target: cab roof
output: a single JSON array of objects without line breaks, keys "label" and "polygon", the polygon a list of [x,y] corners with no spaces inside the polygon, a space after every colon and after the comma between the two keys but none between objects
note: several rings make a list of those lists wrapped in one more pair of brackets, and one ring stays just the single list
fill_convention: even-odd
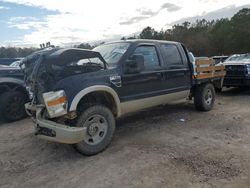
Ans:
[{"label": "cab roof", "polygon": [[110,42],[103,44],[103,45],[107,44],[118,43],[124,42],[133,43],[163,43],[167,44],[165,43],[170,44],[180,44],[179,42],[171,41],[161,40],[145,39],[131,39],[127,40],[122,40]]}]

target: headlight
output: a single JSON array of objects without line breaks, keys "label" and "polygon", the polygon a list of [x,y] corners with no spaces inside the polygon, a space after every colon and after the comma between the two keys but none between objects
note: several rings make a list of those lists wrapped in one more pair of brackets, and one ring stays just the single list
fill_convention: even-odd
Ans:
[{"label": "headlight", "polygon": [[50,118],[52,118],[56,117],[61,116],[67,113],[67,108],[68,104],[66,95],[64,91],[62,90],[58,91],[45,93],[43,94],[43,98]]}]

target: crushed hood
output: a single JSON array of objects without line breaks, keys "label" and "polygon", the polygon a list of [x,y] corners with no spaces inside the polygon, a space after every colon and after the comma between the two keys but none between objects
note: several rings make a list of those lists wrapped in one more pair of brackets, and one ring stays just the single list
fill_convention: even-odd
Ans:
[{"label": "crushed hood", "polygon": [[[58,81],[67,77],[77,75],[75,74],[80,74],[84,73],[97,71],[101,69],[106,69],[106,63],[102,56],[97,52],[89,50],[78,49],[74,48],[51,48],[38,51],[28,56],[22,60],[21,65],[23,64],[25,65],[24,74],[24,79],[26,84],[32,92],[38,93],[39,97],[44,92],[51,91]],[[103,63],[101,68],[90,63],[82,67],[73,65],[68,67],[72,62],[76,62],[83,59],[89,59],[91,58],[99,58]]]},{"label": "crushed hood", "polygon": [[100,58],[105,64],[107,63],[105,61],[99,52],[96,52],[91,50],[87,50],[72,48],[67,48],[63,49],[60,49],[49,55],[48,60],[47,62],[50,63],[60,65],[64,65],[68,63],[69,62],[76,61],[80,59],[93,58],[98,57],[96,58]]}]

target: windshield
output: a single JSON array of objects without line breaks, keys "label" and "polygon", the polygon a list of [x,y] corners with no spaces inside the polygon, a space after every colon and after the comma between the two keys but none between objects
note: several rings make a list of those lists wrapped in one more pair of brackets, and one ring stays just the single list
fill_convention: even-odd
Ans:
[{"label": "windshield", "polygon": [[97,47],[92,50],[100,53],[109,66],[110,67],[114,67],[116,66],[118,62],[126,51],[130,45],[131,44],[126,42],[123,42],[119,43],[105,44]]},{"label": "windshield", "polygon": [[230,57],[226,60],[227,62],[230,61],[250,61],[250,54],[243,54],[239,55],[234,55]]}]

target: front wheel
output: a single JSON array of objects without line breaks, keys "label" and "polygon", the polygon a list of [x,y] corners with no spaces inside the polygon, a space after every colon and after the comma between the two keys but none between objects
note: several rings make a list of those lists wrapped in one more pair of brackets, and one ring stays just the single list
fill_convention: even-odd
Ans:
[{"label": "front wheel", "polygon": [[87,131],[84,140],[79,143],[78,143],[73,146],[77,149],[76,150],[85,155],[94,155],[104,150],[110,143],[112,139],[115,129],[115,121],[114,117],[112,113],[107,107],[100,105],[97,105],[90,107],[83,111],[79,118],[77,122],[77,127],[86,127]]},{"label": "front wheel", "polygon": [[197,110],[204,111],[210,111],[213,107],[215,99],[215,90],[213,85],[209,83],[207,84],[198,85],[195,89],[194,102],[194,103]]}]

